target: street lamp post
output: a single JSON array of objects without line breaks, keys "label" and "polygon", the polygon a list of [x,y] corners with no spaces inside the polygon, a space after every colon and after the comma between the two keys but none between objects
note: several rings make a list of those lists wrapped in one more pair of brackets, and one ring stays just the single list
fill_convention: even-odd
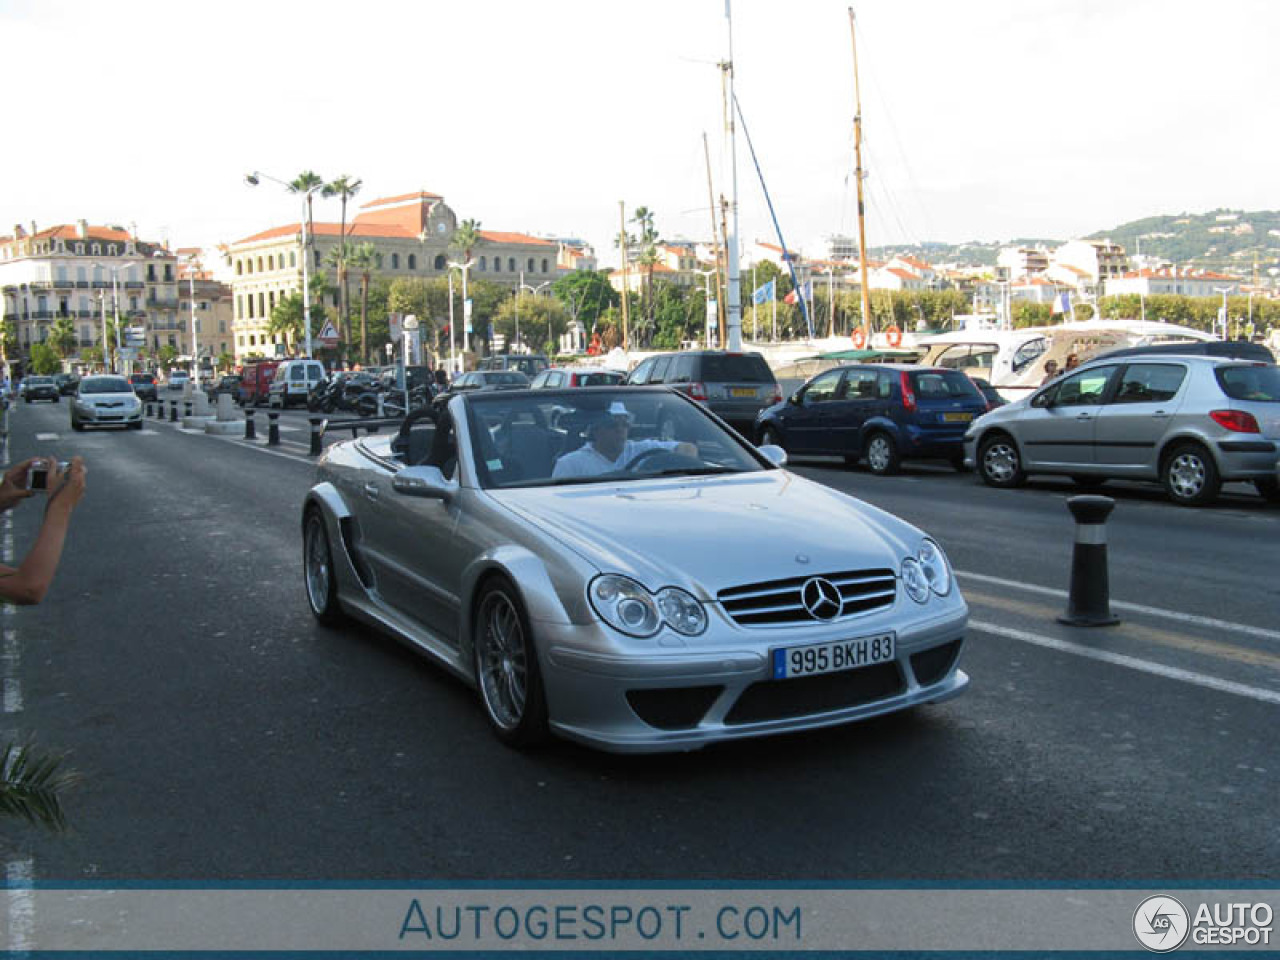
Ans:
[{"label": "street lamp post", "polygon": [[[717,269],[705,270],[694,268],[693,272],[702,276],[705,281],[705,315],[704,332],[707,348],[711,349],[711,337],[713,324],[718,323],[718,306],[712,294],[711,278],[719,273]],[[757,310],[753,308],[753,338],[757,337]]]},{"label": "street lamp post", "polygon": [[[472,257],[464,263],[449,261],[448,266],[462,271],[463,288],[462,292],[463,298],[464,333],[466,338],[472,335],[472,306],[468,291],[468,279],[469,269],[476,261]],[[463,343],[464,353],[468,345],[465,337]],[[453,337],[451,322],[451,350]]]},{"label": "street lamp post", "polygon": [[1213,287],[1214,291],[1222,294],[1222,306],[1220,310],[1220,319],[1222,331],[1222,339],[1227,339],[1229,321],[1227,297],[1232,288],[1228,287]]},{"label": "street lamp post", "polygon": [[[305,356],[309,360],[312,356],[312,332],[309,290],[309,261],[310,257],[307,213],[309,199],[315,192],[323,188],[324,184],[317,184],[302,193],[302,214],[300,220],[301,242],[303,313],[304,326]],[[251,186],[257,186],[262,178],[278,183],[289,190],[294,189],[286,181],[256,171],[245,176],[245,182]]]},{"label": "street lamp post", "polygon": [[198,264],[198,258],[194,256],[187,256],[187,261],[190,297],[190,315],[193,368],[193,375],[195,383],[199,386],[199,351],[197,325],[195,285],[195,275]]}]

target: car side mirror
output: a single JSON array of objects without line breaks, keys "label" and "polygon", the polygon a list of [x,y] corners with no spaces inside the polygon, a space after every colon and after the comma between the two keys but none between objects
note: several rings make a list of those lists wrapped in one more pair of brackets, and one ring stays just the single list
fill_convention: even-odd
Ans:
[{"label": "car side mirror", "polygon": [[1051,401],[1055,391],[1050,390],[1041,393],[1033,397],[1030,402],[1031,407],[1042,408],[1051,406]]},{"label": "car side mirror", "polygon": [[445,478],[439,467],[431,465],[402,468],[392,479],[392,488],[403,495],[429,499],[437,499],[447,503],[452,499],[458,488],[456,483]]},{"label": "car side mirror", "polygon": [[804,395],[803,391],[798,391],[791,394],[788,398],[788,403],[793,405],[800,406],[803,404],[803,397]]},{"label": "car side mirror", "polygon": [[785,449],[780,446],[772,444],[766,444],[758,448],[759,452],[776,467],[785,467],[787,463],[788,459]]}]

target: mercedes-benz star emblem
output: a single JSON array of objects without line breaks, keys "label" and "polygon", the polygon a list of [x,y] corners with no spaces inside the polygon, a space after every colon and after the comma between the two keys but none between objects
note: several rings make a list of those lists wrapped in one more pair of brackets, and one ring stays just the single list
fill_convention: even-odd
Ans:
[{"label": "mercedes-benz star emblem", "polygon": [[836,619],[841,613],[843,604],[841,596],[835,585],[825,578],[815,577],[805,582],[802,588],[801,599],[805,608],[814,619],[828,621]]}]

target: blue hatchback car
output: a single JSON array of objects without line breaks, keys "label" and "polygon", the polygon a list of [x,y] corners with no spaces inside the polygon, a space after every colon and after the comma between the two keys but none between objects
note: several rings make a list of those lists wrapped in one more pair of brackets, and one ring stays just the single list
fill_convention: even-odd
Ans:
[{"label": "blue hatchback car", "polygon": [[963,470],[963,437],[970,422],[988,410],[988,402],[973,382],[961,371],[933,367],[861,364],[837,367],[815,376],[784,401],[761,411],[754,430],[758,443],[782,446],[789,454],[840,455],[851,465],[865,458],[870,471],[879,475],[895,473],[904,459],[944,459]]}]

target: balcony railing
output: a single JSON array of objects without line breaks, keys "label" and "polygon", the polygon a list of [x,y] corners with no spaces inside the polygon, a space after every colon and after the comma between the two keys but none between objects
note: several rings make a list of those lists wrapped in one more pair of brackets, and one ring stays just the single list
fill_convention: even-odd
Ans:
[{"label": "balcony railing", "polygon": [[155,309],[178,309],[179,302],[176,298],[172,299],[166,298],[151,298],[146,301],[148,308]]},{"label": "balcony railing", "polygon": [[125,289],[141,289],[146,285],[141,281],[130,280],[124,282]]},{"label": "balcony railing", "polygon": [[41,320],[52,319],[55,315],[53,311],[49,310],[37,310],[31,312],[32,319]]}]

